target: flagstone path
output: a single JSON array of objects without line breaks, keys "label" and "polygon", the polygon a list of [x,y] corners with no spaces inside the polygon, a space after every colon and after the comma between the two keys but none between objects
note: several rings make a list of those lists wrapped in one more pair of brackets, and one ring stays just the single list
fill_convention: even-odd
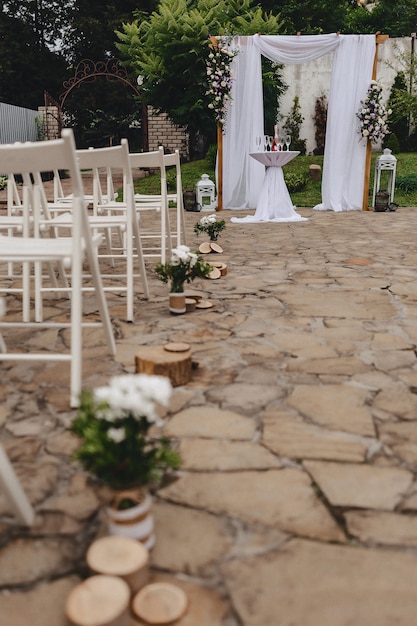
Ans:
[{"label": "flagstone path", "polygon": [[[175,317],[168,313],[167,289],[152,272],[153,263],[148,262],[151,296],[146,302],[138,286],[135,323],[125,323],[122,297],[108,297],[119,350],[114,360],[107,357],[100,331],[85,333],[84,386],[104,385],[112,374],[134,371],[136,347],[182,341],[191,344],[195,367],[189,384],[175,389],[163,431],[176,441],[184,462],[176,480],[154,494],[157,541],[151,557],[153,579],[173,581],[187,592],[190,607],[179,626],[413,626],[417,613],[417,242],[417,209],[401,208],[395,213],[351,212],[339,214],[300,209],[307,222],[282,224],[231,224],[229,210],[221,214],[228,224],[219,241],[225,252],[209,259],[227,262],[228,274],[217,280],[200,280],[191,285],[213,303],[213,308]],[[67,429],[75,413],[68,408],[68,367],[28,363],[1,363],[0,400],[0,437],[37,512],[32,529],[22,529],[8,517],[5,502],[0,505],[0,626],[65,626],[64,603],[70,589],[86,574],[85,551],[101,530],[102,492],[70,458],[77,442]],[[21,347],[47,345],[57,337],[41,331],[15,334]],[[199,214],[186,213],[188,243],[193,249],[203,240],[192,233]],[[59,314],[61,305],[50,301],[50,310]]]}]

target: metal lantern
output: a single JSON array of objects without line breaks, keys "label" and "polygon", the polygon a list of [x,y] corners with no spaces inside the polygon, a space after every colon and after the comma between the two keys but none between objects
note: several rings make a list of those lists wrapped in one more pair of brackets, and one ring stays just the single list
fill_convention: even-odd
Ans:
[{"label": "metal lantern", "polygon": [[207,174],[203,174],[198,182],[196,186],[197,202],[202,208],[203,212],[204,210],[210,211],[216,208],[217,204],[215,194],[215,184],[212,182]]},{"label": "metal lantern", "polygon": [[373,193],[372,206],[375,210],[377,194],[380,190],[381,178],[381,171],[388,171],[388,179],[387,188],[388,200],[387,207],[388,209],[388,204],[393,203],[394,197],[395,186],[396,168],[397,160],[390,149],[385,148],[382,155],[378,156],[375,161],[374,186]]}]

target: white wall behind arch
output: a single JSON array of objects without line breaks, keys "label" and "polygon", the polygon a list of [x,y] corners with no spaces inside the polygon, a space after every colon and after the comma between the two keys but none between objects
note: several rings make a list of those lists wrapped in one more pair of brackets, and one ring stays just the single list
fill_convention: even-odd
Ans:
[{"label": "white wall behind arch", "polygon": [[[328,96],[330,85],[333,58],[333,54],[329,54],[313,62],[300,65],[286,65],[282,71],[284,81],[289,87],[281,99],[280,112],[283,117],[282,125],[291,110],[295,96],[299,97],[302,115],[305,119],[301,128],[300,137],[307,140],[307,153],[312,153],[316,146],[315,137],[315,128],[313,118],[316,99],[324,93]],[[383,44],[378,47],[377,81],[383,86],[385,103],[388,98],[396,73],[401,69],[396,59],[395,46],[400,51],[411,52],[411,37],[389,39]],[[396,71],[388,67],[387,60],[396,67]],[[273,134],[273,129],[265,129],[265,134]]]}]

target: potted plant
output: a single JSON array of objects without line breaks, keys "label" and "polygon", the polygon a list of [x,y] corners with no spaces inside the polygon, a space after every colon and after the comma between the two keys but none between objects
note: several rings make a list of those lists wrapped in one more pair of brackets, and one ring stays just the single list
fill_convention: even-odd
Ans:
[{"label": "potted plant", "polygon": [[216,214],[212,214],[207,216],[203,216],[200,221],[195,224],[194,228],[194,232],[198,235],[203,232],[207,233],[210,237],[210,241],[216,241],[218,238],[220,232],[225,229],[226,225],[224,220],[218,220]]},{"label": "potted plant", "polygon": [[80,438],[80,445],[72,457],[78,461],[103,484],[111,488],[113,493],[112,505],[107,509],[109,534],[123,534],[144,541],[149,548],[154,544],[153,519],[150,513],[151,496],[148,489],[159,485],[168,470],[179,468],[181,460],[179,454],[172,448],[170,440],[157,434],[157,427],[163,424],[156,411],[159,404],[167,407],[172,389],[170,381],[167,377],[139,374],[112,377],[108,386],[82,391],[77,417],[72,421],[71,430]]},{"label": "potted plant", "polygon": [[171,261],[163,264],[156,264],[155,270],[159,278],[165,283],[171,282],[169,311],[174,314],[181,314],[186,312],[184,287],[184,283],[188,283],[198,277],[205,278],[213,269],[211,265],[203,262],[200,256],[196,252],[191,252],[189,247],[184,245],[180,245],[172,251]]}]

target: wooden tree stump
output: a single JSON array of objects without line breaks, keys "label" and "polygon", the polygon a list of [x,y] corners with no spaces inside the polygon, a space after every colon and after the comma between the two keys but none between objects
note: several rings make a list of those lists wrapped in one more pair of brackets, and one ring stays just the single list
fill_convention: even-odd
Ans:
[{"label": "wooden tree stump", "polygon": [[98,575],[89,578],[72,589],[66,601],[66,616],[74,626],[130,626],[130,619],[129,608],[131,593],[128,584],[119,577]]},{"label": "wooden tree stump", "polygon": [[192,358],[190,346],[184,343],[174,343],[163,346],[144,346],[138,349],[135,356],[136,373],[143,373],[151,375],[161,375],[169,378],[173,387],[184,385],[190,380],[192,369]]},{"label": "wooden tree stump", "polygon": [[313,164],[309,166],[309,175],[311,179],[316,180],[320,180],[321,178],[321,166],[319,165]]},{"label": "wooden tree stump", "polygon": [[89,567],[94,573],[104,575],[119,576],[128,584],[131,591],[136,592],[147,584],[149,576],[149,553],[146,547],[141,543],[131,538],[120,536],[105,536],[94,541],[87,551],[86,560]]}]

